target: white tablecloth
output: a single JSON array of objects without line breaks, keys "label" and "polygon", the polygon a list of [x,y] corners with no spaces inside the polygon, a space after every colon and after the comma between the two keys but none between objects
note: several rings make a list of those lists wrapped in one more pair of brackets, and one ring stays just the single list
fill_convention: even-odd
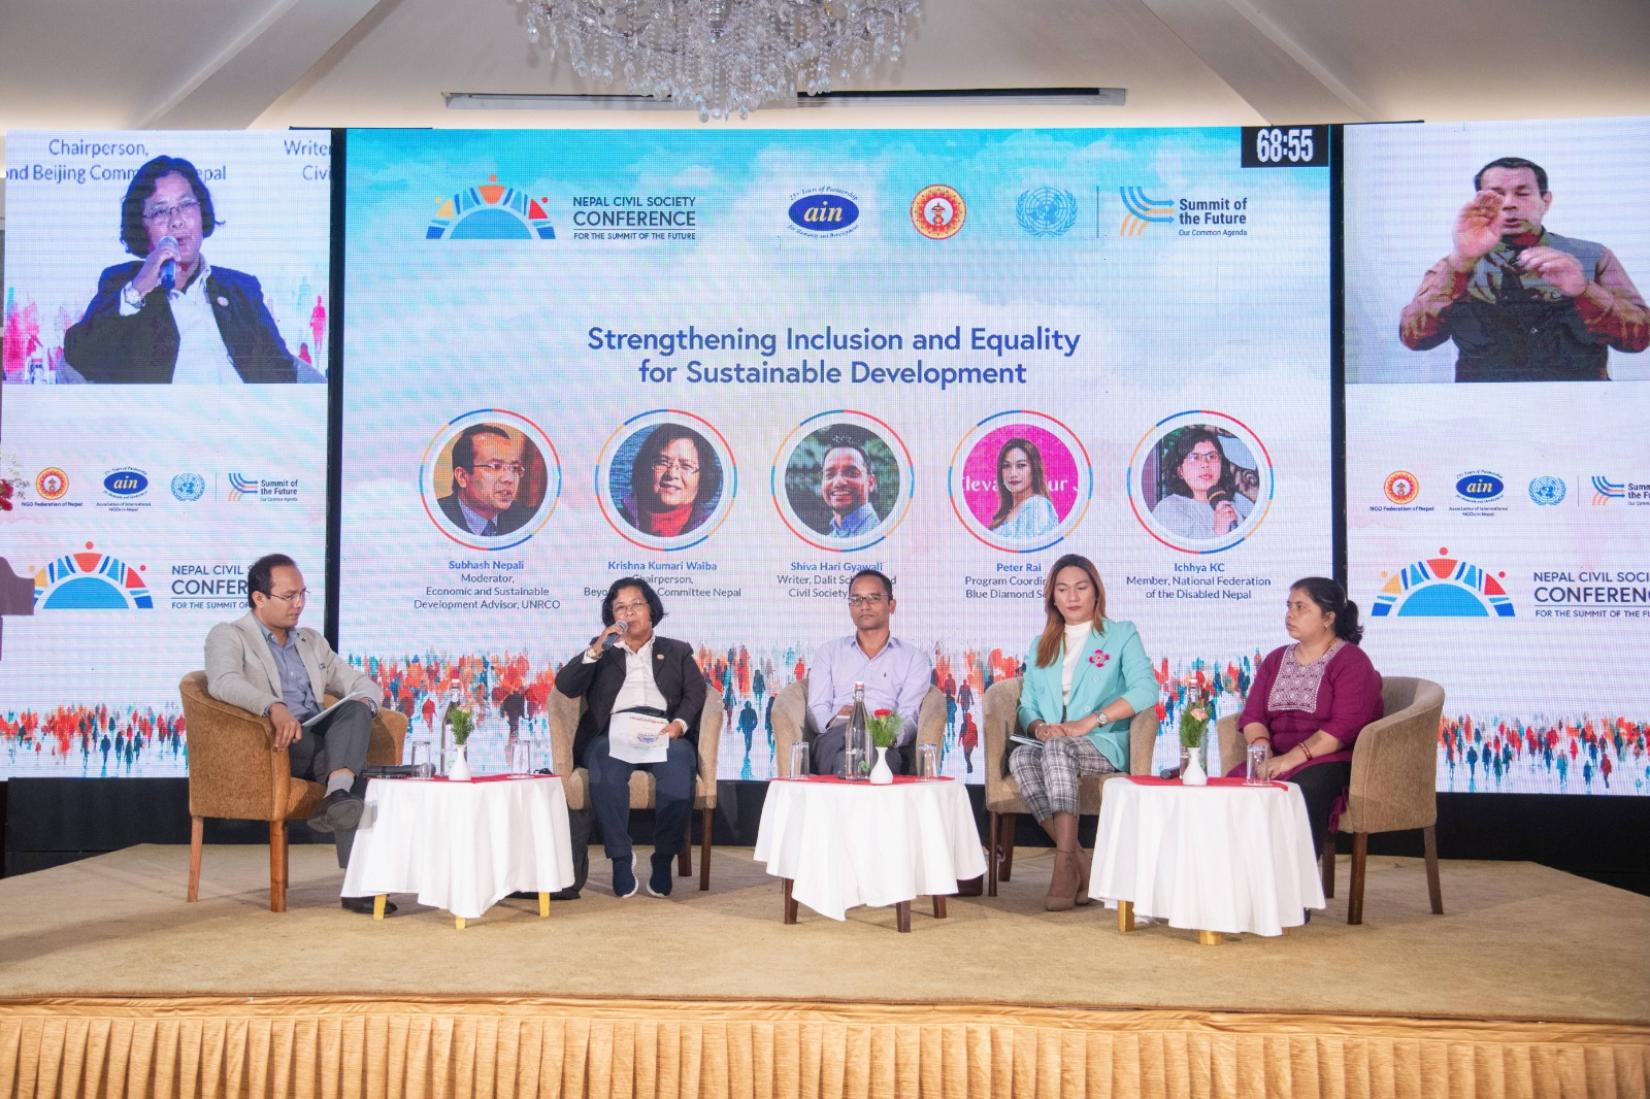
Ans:
[{"label": "white tablecloth", "polygon": [[1325,903],[1303,796],[1294,784],[1183,786],[1179,784],[1146,784],[1127,779],[1106,784],[1089,887],[1090,895],[1115,908],[1118,901],[1131,901],[1137,915],[1166,920],[1173,927],[1228,933],[1282,934],[1283,928],[1302,925],[1304,908],[1323,908]]},{"label": "white tablecloth", "polygon": [[409,779],[371,780],[342,890],[343,896],[366,896],[388,893],[416,893],[419,903],[447,910],[456,917],[477,918],[503,897],[514,891],[553,892],[573,884],[574,877],[566,801],[559,776],[535,776],[496,781],[460,782]]},{"label": "white tablecloth", "polygon": [[793,880],[792,898],[823,915],[842,921],[848,908],[861,905],[889,906],[921,896],[955,894],[958,882],[984,874],[985,861],[966,789],[958,780],[905,781],[885,786],[824,780],[774,780],[768,784],[755,851],[755,860],[766,863],[769,874]]}]

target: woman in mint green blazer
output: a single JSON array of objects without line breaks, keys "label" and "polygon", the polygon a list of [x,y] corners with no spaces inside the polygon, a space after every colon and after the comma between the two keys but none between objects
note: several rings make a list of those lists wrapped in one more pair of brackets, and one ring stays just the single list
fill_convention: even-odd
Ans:
[{"label": "woman in mint green blazer", "polygon": [[1087,903],[1088,858],[1077,845],[1078,785],[1083,776],[1129,771],[1129,718],[1157,701],[1158,689],[1149,658],[1133,623],[1106,618],[1104,589],[1095,565],[1085,557],[1068,553],[1057,560],[1046,576],[1044,595],[1047,624],[1025,660],[1017,724],[1041,746],[1017,746],[1007,764],[1031,813],[1056,842],[1055,863],[1045,907],[1052,912]]}]

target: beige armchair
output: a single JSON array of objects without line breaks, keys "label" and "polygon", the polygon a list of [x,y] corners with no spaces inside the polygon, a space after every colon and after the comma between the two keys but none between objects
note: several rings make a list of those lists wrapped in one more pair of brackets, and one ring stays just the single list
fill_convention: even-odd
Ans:
[{"label": "beige armchair", "polygon": [[[713,817],[717,801],[716,781],[721,731],[724,719],[721,697],[708,689],[699,724],[697,745],[698,763],[694,803],[701,816],[701,861],[699,890],[709,889]],[[585,810],[589,807],[587,770],[573,761],[573,745],[578,723],[585,709],[585,700],[569,698],[558,690],[552,690],[548,703],[554,772],[561,777],[569,810]],[[650,771],[638,769],[632,773],[630,783],[630,806],[632,810],[651,810],[655,808],[656,782]],[[690,814],[687,834],[678,861],[678,876],[692,877],[692,819]]]},{"label": "beige armchair", "polygon": [[[1352,867],[1348,899],[1348,924],[1361,924],[1369,833],[1418,829],[1422,831],[1430,903],[1433,914],[1443,914],[1435,834],[1437,742],[1445,696],[1442,686],[1429,680],[1411,677],[1383,677],[1384,717],[1364,726],[1354,745],[1347,808],[1339,820],[1339,830],[1353,834]],[[1218,728],[1223,770],[1229,771],[1244,761],[1245,748],[1237,714],[1219,719]],[[1325,896],[1334,897],[1336,853],[1332,832],[1323,838],[1322,872]]]},{"label": "beige armchair", "polygon": [[[191,846],[187,901],[198,901],[205,817],[268,821],[270,849],[270,910],[285,912],[288,872],[287,820],[307,819],[319,805],[325,793],[324,785],[291,776],[288,750],[272,750],[273,725],[271,721],[209,696],[205,671],[192,671],[181,680],[180,689],[189,756],[188,784],[191,821]],[[374,719],[367,763],[388,765],[400,763],[408,718],[384,706]],[[323,704],[330,705],[337,699],[328,695]]]},{"label": "beige armchair", "polygon": [[[1022,681],[1018,676],[993,683],[984,694],[985,800],[989,818],[988,896],[997,896],[997,882],[1011,880],[1017,815],[1029,812],[1006,765],[1010,736],[1019,731],[1018,710]],[[1155,705],[1136,714],[1130,722],[1130,774],[1150,774],[1154,747],[1159,725]],[[1104,783],[1122,775],[1089,776],[1080,781],[1080,814],[1099,814]]]},{"label": "beige armchair", "polygon": [[[772,715],[774,738],[776,775],[789,778],[791,746],[804,739],[807,716],[807,676],[784,688],[776,698]],[[947,704],[944,693],[931,686],[919,707],[917,745],[930,745],[940,749],[943,744]],[[911,763],[914,770],[915,759]]]}]

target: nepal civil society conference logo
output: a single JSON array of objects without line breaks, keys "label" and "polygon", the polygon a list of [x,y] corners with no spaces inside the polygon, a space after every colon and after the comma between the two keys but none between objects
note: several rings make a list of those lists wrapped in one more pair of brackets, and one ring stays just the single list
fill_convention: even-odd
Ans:
[{"label": "nepal civil society conference logo", "polygon": [[1075,225],[1078,212],[1077,200],[1071,191],[1047,186],[1038,186],[1022,192],[1016,201],[1016,218],[1023,231],[1034,237],[1051,237],[1063,235]]},{"label": "nepal civil society conference logo", "polygon": [[97,551],[93,542],[87,542],[83,551],[75,551],[59,557],[34,573],[34,605],[36,609],[65,610],[112,610],[153,609],[153,599],[143,577],[144,565],[132,566],[117,558]]},{"label": "nepal civil society conference logo", "polygon": [[1416,561],[1390,573],[1375,599],[1371,612],[1371,617],[1515,617],[1514,606],[1501,582],[1506,577],[1504,572],[1490,573],[1480,566],[1448,556],[1448,547],[1440,547],[1437,556]]},{"label": "nepal civil society conference logo", "polygon": [[487,182],[466,188],[439,200],[436,212],[426,229],[426,239],[513,240],[555,240],[555,232],[547,211],[548,199],[542,196],[536,199],[514,187],[498,183],[496,175],[490,175]]}]

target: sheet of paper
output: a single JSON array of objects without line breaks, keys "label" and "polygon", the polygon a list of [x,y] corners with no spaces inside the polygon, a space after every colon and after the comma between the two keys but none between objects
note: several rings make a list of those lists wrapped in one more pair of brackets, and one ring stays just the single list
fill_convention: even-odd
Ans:
[{"label": "sheet of paper", "polygon": [[660,731],[666,720],[656,715],[623,712],[612,715],[609,726],[609,750],[613,758],[632,763],[657,763],[666,760],[669,737]]},{"label": "sheet of paper", "polygon": [[303,727],[310,728],[344,704],[353,701],[366,701],[356,696],[345,696],[301,723]]},{"label": "sheet of paper", "polygon": [[1012,743],[1029,747],[1038,748],[1043,747],[1043,743],[1032,737],[1019,734],[1014,734],[1009,738]]}]

